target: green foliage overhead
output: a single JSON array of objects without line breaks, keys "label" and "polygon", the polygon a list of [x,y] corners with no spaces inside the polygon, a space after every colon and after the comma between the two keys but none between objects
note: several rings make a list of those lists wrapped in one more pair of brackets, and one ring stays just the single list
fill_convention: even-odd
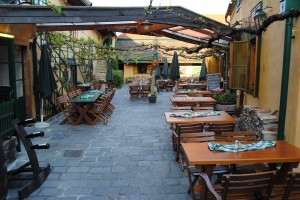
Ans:
[{"label": "green foliage overhead", "polygon": [[61,13],[61,7],[57,5],[50,2],[51,1],[46,0],[45,3],[45,5],[52,9],[52,11],[58,15]]},{"label": "green foliage overhead", "polygon": [[95,60],[106,60],[109,58],[116,58],[117,56],[113,47],[107,47],[97,43],[92,38],[88,37],[87,39],[83,38],[78,39],[73,37],[72,33],[68,34],[59,32],[49,32],[46,36],[47,43],[51,48],[54,52],[55,51],[59,52],[62,48],[70,50],[73,55],[82,63],[87,63],[85,64],[91,63]]}]

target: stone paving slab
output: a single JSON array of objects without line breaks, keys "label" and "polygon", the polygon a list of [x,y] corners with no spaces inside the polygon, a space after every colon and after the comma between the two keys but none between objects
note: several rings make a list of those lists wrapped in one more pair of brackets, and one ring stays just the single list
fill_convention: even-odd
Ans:
[{"label": "stone paving slab", "polygon": [[[187,173],[181,171],[179,163],[175,162],[176,153],[172,150],[170,129],[164,118],[164,112],[169,111],[172,106],[169,97],[172,92],[160,92],[154,105],[145,100],[130,101],[127,84],[122,89],[118,89],[111,103],[117,107],[105,126],[101,121],[93,126],[83,123],[77,126],[73,126],[68,123],[61,125],[58,123],[64,118],[60,115],[52,120],[49,128],[44,129],[45,137],[33,139],[33,143],[50,143],[50,150],[37,150],[38,157],[41,166],[51,163],[51,172],[44,184],[26,199],[35,200],[52,200],[56,199],[69,200],[178,200],[192,199],[187,193],[188,183]],[[78,157],[64,157],[65,150],[80,150],[84,152]],[[28,159],[24,149],[18,156],[16,166],[23,164]],[[9,190],[8,199],[12,200],[17,199],[17,191],[19,184]],[[37,129],[28,127],[28,132]]]}]

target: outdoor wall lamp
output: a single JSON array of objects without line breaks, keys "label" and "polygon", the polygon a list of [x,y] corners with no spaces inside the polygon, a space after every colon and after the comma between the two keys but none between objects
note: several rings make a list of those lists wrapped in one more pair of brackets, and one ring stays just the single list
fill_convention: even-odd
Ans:
[{"label": "outdoor wall lamp", "polygon": [[150,28],[150,26],[154,25],[147,20],[143,20],[145,21],[140,24],[143,26],[144,30],[149,30]]},{"label": "outdoor wall lamp", "polygon": [[265,12],[260,8],[255,11],[254,21],[256,30],[258,30],[262,25],[265,20],[266,20],[267,16]]},{"label": "outdoor wall lamp", "polygon": [[0,37],[10,38],[14,38],[14,35],[12,35],[4,33],[0,33]]}]

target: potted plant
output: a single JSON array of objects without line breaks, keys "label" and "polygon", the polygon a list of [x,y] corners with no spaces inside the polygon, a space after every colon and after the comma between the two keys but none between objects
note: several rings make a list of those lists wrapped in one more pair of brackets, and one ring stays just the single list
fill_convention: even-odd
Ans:
[{"label": "potted plant", "polygon": [[149,92],[148,97],[149,103],[156,103],[157,93],[158,92],[154,91],[150,93]]},{"label": "potted plant", "polygon": [[228,93],[230,92],[221,93],[215,92],[214,94],[213,92],[213,97],[216,101],[216,110],[224,111],[229,112],[235,112],[236,110],[236,101],[237,97],[236,93]]}]

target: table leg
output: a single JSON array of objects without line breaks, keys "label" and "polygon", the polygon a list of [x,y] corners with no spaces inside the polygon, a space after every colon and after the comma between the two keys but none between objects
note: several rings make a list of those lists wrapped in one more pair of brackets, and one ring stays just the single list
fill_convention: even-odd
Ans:
[{"label": "table leg", "polygon": [[83,109],[82,105],[78,104],[75,104],[76,107],[78,112],[80,113],[79,117],[76,119],[75,124],[76,125],[80,124],[83,118],[84,114],[83,115],[84,111],[84,107]]},{"label": "table leg", "polygon": [[[205,196],[206,198],[207,189],[206,184],[204,180],[199,178],[197,181],[198,181],[198,185],[194,186],[195,187],[191,186],[191,182],[190,185],[190,186],[194,188],[190,188],[187,193],[192,192],[192,198],[195,199],[195,196],[194,191],[200,192],[200,199],[206,199]],[[201,171],[205,172],[211,181],[212,175],[213,177],[213,172],[216,165],[215,164],[211,164],[209,165],[201,166],[197,166],[195,167],[201,169]],[[194,185],[193,183],[192,185]]]},{"label": "table leg", "polygon": [[87,114],[87,112],[89,109],[91,105],[92,104],[85,104],[84,106],[79,104],[77,104],[76,107],[78,111],[80,114],[80,115],[75,122],[76,125],[80,124],[84,117],[84,119],[85,119],[87,123],[91,125],[92,124],[92,120],[90,118]]},{"label": "table leg", "polygon": [[295,162],[293,163],[283,163],[278,172],[277,173],[276,183],[281,184],[284,182],[285,182],[285,178],[287,177],[288,172],[290,172],[294,169],[292,168],[297,168],[299,164],[300,163]]}]

